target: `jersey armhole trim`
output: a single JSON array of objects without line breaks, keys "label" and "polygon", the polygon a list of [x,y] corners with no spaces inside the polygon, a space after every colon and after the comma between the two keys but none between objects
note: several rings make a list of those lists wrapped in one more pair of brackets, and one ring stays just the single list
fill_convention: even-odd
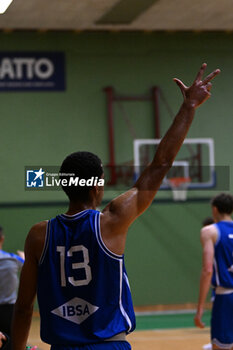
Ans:
[{"label": "jersey armhole trim", "polygon": [[216,227],[217,235],[217,239],[215,243],[215,248],[217,246],[221,238],[221,232],[217,224],[214,224],[215,229]]},{"label": "jersey armhole trim", "polygon": [[50,233],[50,231],[51,221],[49,220],[47,223],[46,231],[45,240],[45,241],[42,253],[40,258],[38,266],[39,264],[40,266],[43,262],[48,248]]},{"label": "jersey armhole trim", "polygon": [[107,248],[103,241],[101,234],[100,225],[100,220],[101,214],[99,211],[95,216],[95,229],[97,241],[102,250],[106,253],[105,254],[114,259],[118,260],[122,260],[124,256],[125,255],[119,255],[115,253],[114,253]]},{"label": "jersey armhole trim", "polygon": [[220,286],[220,282],[219,277],[218,267],[216,259],[214,258],[213,264],[215,269],[215,273],[216,285],[219,286]]},{"label": "jersey armhole trim", "polygon": [[119,304],[120,310],[128,325],[128,327],[127,334],[131,332],[132,327],[132,323],[129,316],[125,310],[122,303],[122,292],[123,276],[124,276],[123,271],[123,261],[119,261],[120,277],[120,287]]}]

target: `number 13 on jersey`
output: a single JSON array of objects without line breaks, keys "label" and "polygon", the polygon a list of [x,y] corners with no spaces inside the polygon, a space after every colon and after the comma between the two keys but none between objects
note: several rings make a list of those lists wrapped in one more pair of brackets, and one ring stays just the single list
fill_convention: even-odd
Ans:
[{"label": "number 13 on jersey", "polygon": [[[83,286],[89,284],[89,283],[92,279],[91,269],[89,265],[89,254],[88,250],[85,246],[81,245],[75,245],[77,246],[73,246],[67,251],[67,255],[65,250],[65,246],[57,246],[57,252],[59,253],[60,257],[60,265],[61,285],[62,287],[66,287],[67,283],[67,281],[74,286]],[[84,269],[86,278],[78,280],[73,277],[74,276],[66,276],[65,269],[65,259],[71,259],[72,263],[72,270],[79,270]],[[75,260],[75,253],[79,252],[82,251],[83,261],[76,263]]]}]

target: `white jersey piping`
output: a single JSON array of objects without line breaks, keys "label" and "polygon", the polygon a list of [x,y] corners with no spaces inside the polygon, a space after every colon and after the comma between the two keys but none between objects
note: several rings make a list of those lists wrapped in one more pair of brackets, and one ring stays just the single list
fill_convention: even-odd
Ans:
[{"label": "white jersey piping", "polygon": [[86,214],[86,212],[90,209],[85,209],[87,210],[84,210],[75,214],[72,215],[64,214],[59,215],[64,219],[68,219],[70,221],[78,219],[76,218],[81,218],[82,216]]},{"label": "white jersey piping", "polygon": [[47,223],[46,230],[45,240],[43,250],[39,261],[39,265],[41,265],[43,262],[48,248],[50,236],[50,226],[51,224],[50,219]]},{"label": "white jersey piping", "polygon": [[215,246],[217,246],[221,238],[221,233],[217,225],[218,224],[214,224],[215,229],[216,227],[217,235],[217,239],[215,243]]},{"label": "white jersey piping", "polygon": [[132,328],[132,324],[131,321],[122,304],[122,290],[123,274],[123,261],[121,260],[119,261],[120,277],[120,290],[119,301],[119,305],[121,312],[123,316],[126,320],[128,324],[129,328],[128,331],[129,333]]},{"label": "white jersey piping", "polygon": [[218,287],[220,284],[219,276],[217,263],[215,258],[213,263],[215,270],[216,283]]},{"label": "white jersey piping", "polygon": [[96,238],[98,243],[100,247],[104,252],[107,255],[113,259],[117,260],[121,260],[123,259],[123,255],[119,255],[112,252],[107,248],[102,239],[100,227],[100,217],[101,215],[99,211],[95,216],[95,228]]}]

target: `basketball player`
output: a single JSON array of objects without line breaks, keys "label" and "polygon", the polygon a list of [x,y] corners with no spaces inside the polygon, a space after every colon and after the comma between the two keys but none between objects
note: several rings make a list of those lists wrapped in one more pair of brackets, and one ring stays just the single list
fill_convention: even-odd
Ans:
[{"label": "basketball player", "polygon": [[[3,248],[5,237],[3,233],[3,229],[4,228],[0,227],[0,330],[5,333],[9,336],[11,336],[11,325],[13,314],[14,305],[16,301],[17,295],[17,291],[19,280],[18,275],[23,265],[24,261],[24,252],[18,251],[18,255],[4,251]],[[5,349],[8,350],[10,349],[10,342],[6,345]]]},{"label": "basketball player", "polygon": [[[202,227],[204,227],[215,223],[214,219],[211,217],[207,217],[203,220],[202,225]],[[210,301],[213,302],[215,297],[215,288],[211,288],[211,297]]]},{"label": "basketball player", "polygon": [[[126,334],[133,331],[135,327],[135,319],[128,280],[124,264],[124,252],[128,228],[134,220],[146,210],[153,200],[155,195],[181,146],[191,124],[197,107],[210,97],[211,81],[220,71],[217,69],[202,80],[207,64],[203,64],[194,82],[190,87],[186,87],[180,80],[174,79],[183,94],[184,100],[181,107],[170,128],[162,140],[152,162],[144,171],[132,188],[109,203],[101,213],[95,209],[101,202],[103,195],[103,188],[99,186],[88,187],[77,186],[63,187],[70,200],[69,208],[66,214],[60,215],[49,221],[44,221],[32,227],[26,240],[25,249],[26,260],[21,275],[21,279],[13,324],[13,350],[24,350],[27,339],[31,321],[35,296],[37,291],[41,320],[41,336],[42,340],[52,345],[51,350],[79,349],[86,350],[131,349],[130,345],[126,340]],[[67,157],[61,167],[61,173],[74,173],[78,178],[87,179],[94,177],[103,178],[103,171],[100,159],[91,153],[87,152],[77,152]]]},{"label": "basketball player", "polygon": [[[207,217],[203,220],[202,224],[202,228],[203,227],[213,224],[214,224],[215,221],[214,220],[212,217]],[[212,350],[212,344],[210,343],[206,344],[205,343],[202,347],[203,350]],[[213,288],[211,288],[211,297],[210,301],[213,302],[215,297],[215,289]]]},{"label": "basketball player", "polygon": [[196,316],[194,319],[196,326],[202,328],[206,325],[201,321],[204,308],[204,305],[210,286],[212,278],[212,284],[215,288],[215,298],[213,303],[211,323],[211,340],[213,349],[233,349],[233,222],[231,216],[233,209],[233,195],[223,193],[216,196],[211,202],[213,217],[216,223],[203,227],[201,231],[201,241],[203,249],[203,260],[200,284],[199,298]]}]

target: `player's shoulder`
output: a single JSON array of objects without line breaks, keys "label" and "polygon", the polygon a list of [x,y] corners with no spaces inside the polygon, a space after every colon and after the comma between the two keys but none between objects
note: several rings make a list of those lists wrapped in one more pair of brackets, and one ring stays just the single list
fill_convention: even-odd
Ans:
[{"label": "player's shoulder", "polygon": [[206,226],[201,229],[201,238],[202,240],[211,239],[216,240],[218,233],[218,231],[215,224],[211,224]]},{"label": "player's shoulder", "polygon": [[47,227],[48,220],[44,220],[44,221],[39,222],[35,224],[31,227],[30,231],[34,231],[32,232],[36,231],[37,232]]},{"label": "player's shoulder", "polygon": [[47,227],[48,221],[46,220],[44,221],[42,221],[35,224],[30,228],[29,233],[30,236],[39,235],[39,234],[44,232],[44,230],[45,232]]},{"label": "player's shoulder", "polygon": [[48,221],[41,221],[41,222],[34,224],[29,231],[25,244],[25,253],[30,252],[37,257],[38,260],[41,255],[41,253],[43,249],[45,241],[47,226]]},{"label": "player's shoulder", "polygon": [[43,242],[45,238],[48,221],[46,220],[47,221],[42,221],[33,225],[29,231],[27,238],[27,242],[28,241],[31,243],[35,243],[35,244],[40,242],[42,240]]}]

